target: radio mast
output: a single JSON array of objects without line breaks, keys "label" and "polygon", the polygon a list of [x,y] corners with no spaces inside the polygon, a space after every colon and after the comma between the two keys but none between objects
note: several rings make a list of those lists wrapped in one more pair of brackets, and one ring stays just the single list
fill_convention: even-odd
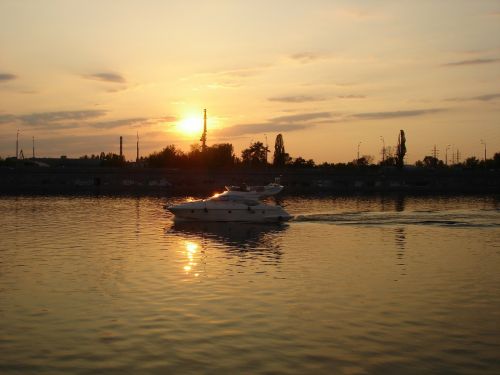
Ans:
[{"label": "radio mast", "polygon": [[202,152],[205,152],[207,147],[206,145],[207,135],[207,111],[208,110],[204,109],[204,126],[203,133],[200,139],[200,140],[202,143]]}]

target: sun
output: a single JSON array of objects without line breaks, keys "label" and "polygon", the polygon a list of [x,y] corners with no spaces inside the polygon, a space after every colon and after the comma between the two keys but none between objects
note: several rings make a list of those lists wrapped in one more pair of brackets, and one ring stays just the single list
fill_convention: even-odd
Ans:
[{"label": "sun", "polygon": [[177,129],[179,132],[184,134],[190,136],[197,134],[201,134],[203,131],[203,119],[200,117],[192,116],[184,118],[177,123]]}]

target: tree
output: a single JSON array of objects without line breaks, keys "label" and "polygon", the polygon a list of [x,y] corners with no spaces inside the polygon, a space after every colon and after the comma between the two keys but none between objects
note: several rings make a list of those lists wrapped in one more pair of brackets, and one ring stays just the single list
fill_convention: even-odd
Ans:
[{"label": "tree", "polygon": [[278,134],[276,138],[275,145],[275,149],[273,159],[273,165],[276,167],[284,167],[286,163],[289,156],[285,151],[283,139],[282,134]]},{"label": "tree", "polygon": [[233,150],[233,145],[229,143],[225,143],[223,144],[214,144],[213,146],[207,147],[206,151],[203,155],[207,158],[205,161],[207,166],[212,167],[225,167],[232,166],[235,160],[235,156]]},{"label": "tree", "polygon": [[467,168],[475,168],[479,166],[479,160],[475,157],[470,157],[465,160],[464,165]]},{"label": "tree", "polygon": [[254,166],[262,166],[266,165],[266,159],[267,149],[262,142],[255,142],[250,145],[250,147],[242,151],[242,162],[247,165]]},{"label": "tree", "polygon": [[443,167],[444,165],[443,161],[442,161],[437,158],[433,156],[425,156],[422,162],[424,167],[433,168],[439,167]]},{"label": "tree", "polygon": [[404,164],[404,157],[406,153],[406,141],[405,134],[403,130],[400,130],[400,133],[398,138],[398,142],[396,160],[396,165],[400,168],[402,168]]},{"label": "tree", "polygon": [[161,151],[153,153],[147,157],[148,164],[153,167],[171,167],[178,166],[183,159],[184,155],[181,151],[176,149],[175,145],[170,145],[166,147]]},{"label": "tree", "polygon": [[392,156],[388,156],[390,157],[386,157],[385,160],[380,162],[379,165],[384,166],[395,166],[397,165],[397,161],[396,157]]}]

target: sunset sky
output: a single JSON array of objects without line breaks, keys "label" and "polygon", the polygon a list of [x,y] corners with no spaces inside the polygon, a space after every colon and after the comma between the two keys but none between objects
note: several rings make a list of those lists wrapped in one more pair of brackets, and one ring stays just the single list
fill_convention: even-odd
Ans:
[{"label": "sunset sky", "polygon": [[103,151],[118,153],[119,136],[124,136],[125,156],[135,160],[135,133],[139,132],[142,156],[173,143],[187,152],[189,145],[199,141],[204,107],[208,109],[208,144],[230,142],[238,155],[252,141],[265,141],[266,134],[271,149],[278,133],[283,133],[286,151],[294,157],[300,156],[320,162],[344,162],[354,160],[360,141],[360,153],[380,158],[383,137],[387,146],[395,146],[400,128],[407,133],[407,162],[411,163],[428,155],[435,143],[443,160],[446,147],[460,150],[462,156],[483,156],[485,140],[489,157],[500,150],[500,2],[492,0],[347,1],[331,0],[178,1],[0,0],[0,157],[15,156],[16,130],[20,129],[20,146],[29,157],[33,135],[36,142],[37,156],[79,156]]}]

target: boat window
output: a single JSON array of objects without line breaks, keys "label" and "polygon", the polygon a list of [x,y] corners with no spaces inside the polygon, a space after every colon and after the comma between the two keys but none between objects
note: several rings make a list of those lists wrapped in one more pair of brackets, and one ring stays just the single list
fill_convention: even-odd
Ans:
[{"label": "boat window", "polygon": [[249,206],[255,206],[259,204],[259,202],[255,201],[245,200],[244,203]]}]

